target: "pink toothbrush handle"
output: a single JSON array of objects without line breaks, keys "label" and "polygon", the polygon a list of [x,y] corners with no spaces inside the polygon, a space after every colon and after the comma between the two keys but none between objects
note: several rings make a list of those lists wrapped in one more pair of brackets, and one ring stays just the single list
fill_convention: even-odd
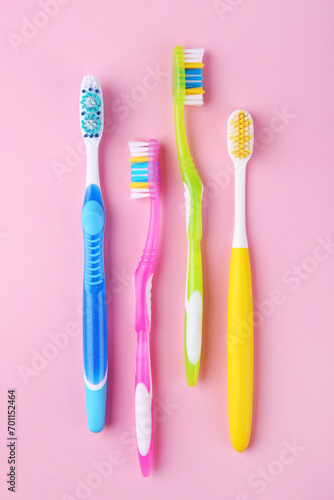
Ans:
[{"label": "pink toothbrush handle", "polygon": [[150,355],[151,304],[151,295],[152,281],[157,250],[159,227],[160,197],[159,182],[160,171],[152,155],[151,150],[156,153],[158,146],[157,141],[151,140],[149,149],[148,168],[148,173],[150,197],[150,220],[146,244],[139,264],[134,275],[135,305],[135,327],[137,334],[136,370],[135,381],[135,411],[137,444],[140,467],[144,477],[149,476],[152,464],[153,450],[153,418],[152,395],[152,385]]},{"label": "pink toothbrush handle", "polygon": [[136,369],[135,380],[135,412],[137,444],[140,466],[143,476],[147,477],[149,475],[152,463],[153,447],[153,426],[152,387],[150,357],[150,338],[151,306],[151,292],[154,262],[151,261],[155,258],[155,252],[144,250],[143,256],[134,276],[134,281],[136,308],[136,317],[135,321],[137,336]]}]

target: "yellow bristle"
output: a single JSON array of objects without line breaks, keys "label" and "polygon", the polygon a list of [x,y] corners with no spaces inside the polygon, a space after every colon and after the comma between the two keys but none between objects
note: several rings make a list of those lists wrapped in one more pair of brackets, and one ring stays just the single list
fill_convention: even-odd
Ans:
[{"label": "yellow bristle", "polygon": [[148,157],[133,157],[128,160],[132,163],[141,163],[146,162],[148,161]]},{"label": "yellow bristle", "polygon": [[230,133],[229,137],[231,142],[231,154],[235,157],[241,159],[247,158],[251,153],[251,141],[253,137],[251,133],[251,128],[252,120],[248,112],[241,110],[235,113],[233,117],[230,121]]},{"label": "yellow bristle", "polygon": [[185,63],[184,65],[185,69],[202,68],[204,67],[204,64],[202,63]]},{"label": "yellow bristle", "polygon": [[129,186],[132,188],[148,189],[148,183],[136,182],[131,182]]},{"label": "yellow bristle", "polygon": [[204,92],[203,88],[189,88],[191,89],[186,89],[185,92],[186,95],[203,94],[204,94]]}]

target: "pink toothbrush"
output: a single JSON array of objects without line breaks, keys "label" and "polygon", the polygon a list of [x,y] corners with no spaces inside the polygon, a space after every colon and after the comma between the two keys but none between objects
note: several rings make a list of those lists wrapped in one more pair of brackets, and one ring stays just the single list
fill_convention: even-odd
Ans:
[{"label": "pink toothbrush", "polygon": [[153,417],[152,394],[152,382],[150,360],[151,297],[152,281],[157,250],[159,227],[160,177],[159,145],[156,140],[152,139],[148,142],[130,141],[129,145],[131,154],[131,199],[150,197],[150,220],[147,238],[144,250],[133,279],[135,294],[135,329],[137,333],[136,371],[135,380],[135,410],[137,445],[141,471],[144,477],[149,476],[152,463],[153,449]]}]

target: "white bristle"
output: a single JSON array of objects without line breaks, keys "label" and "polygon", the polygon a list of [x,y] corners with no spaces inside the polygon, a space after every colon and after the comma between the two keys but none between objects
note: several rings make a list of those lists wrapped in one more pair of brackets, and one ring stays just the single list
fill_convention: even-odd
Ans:
[{"label": "white bristle", "polygon": [[141,157],[139,156],[146,157],[148,154],[148,148],[147,150],[139,149],[131,149],[130,152],[132,157]]},{"label": "white bristle", "polygon": [[138,157],[142,156],[144,157],[148,155],[148,150],[149,144],[148,142],[138,141],[129,141],[128,144],[129,144],[130,152],[132,157]]},{"label": "white bristle", "polygon": [[204,49],[202,48],[194,48],[192,49],[184,49],[184,52],[189,53],[195,53],[200,52],[204,53]]},{"label": "white bristle", "polygon": [[139,193],[135,192],[138,190],[131,190],[130,199],[137,199],[146,198],[150,196],[149,192],[147,190],[147,193]]},{"label": "white bristle", "polygon": [[148,146],[149,144],[149,142],[145,141],[140,141],[130,140],[129,142],[128,140],[129,146]]},{"label": "white bristle", "polygon": [[[202,63],[204,52],[203,48],[193,49],[184,49],[184,63]],[[194,94],[190,95],[185,95],[184,105],[201,106],[204,104],[203,98],[203,94]],[[195,82],[197,81],[202,82],[201,80],[192,80]]]},{"label": "white bristle", "polygon": [[99,81],[98,78],[92,75],[85,75],[83,78],[81,85],[81,89],[89,90],[87,89],[90,87],[98,88],[101,92],[101,86]]},{"label": "white bristle", "polygon": [[187,105],[202,106],[204,103],[203,98],[203,94],[196,94],[192,95],[186,95],[185,98],[184,102],[186,106]]},{"label": "white bristle", "polygon": [[149,189],[147,188],[131,188],[131,192],[133,193],[142,194],[149,194]]},{"label": "white bristle", "polygon": [[200,48],[202,49],[185,49],[184,52],[184,59],[185,63],[202,63],[204,53],[204,49]]},{"label": "white bristle", "polygon": [[[149,142],[139,141],[134,141],[132,140],[128,142],[130,150],[131,157],[148,157]],[[147,188],[131,188],[130,199],[135,199],[146,198],[150,196],[149,189]],[[147,182],[147,168],[139,168],[135,165],[134,167],[136,171],[136,176],[143,177],[143,182]]]}]

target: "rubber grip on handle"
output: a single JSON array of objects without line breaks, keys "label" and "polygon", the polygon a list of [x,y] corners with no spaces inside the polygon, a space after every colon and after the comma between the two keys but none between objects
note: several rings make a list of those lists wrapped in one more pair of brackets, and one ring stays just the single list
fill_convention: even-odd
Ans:
[{"label": "rubber grip on handle", "polygon": [[175,111],[177,139],[180,169],[184,186],[186,223],[187,225],[188,247],[188,260],[186,289],[185,312],[184,346],[185,358],[185,367],[187,382],[189,386],[195,386],[197,382],[199,372],[202,340],[203,293],[202,263],[200,242],[202,237],[202,222],[201,207],[203,191],[203,185],[195,167],[189,151],[185,135],[183,111],[176,106]]},{"label": "rubber grip on handle", "polygon": [[134,277],[134,283],[136,306],[136,321],[137,341],[136,362],[135,385],[135,409],[136,435],[139,461],[142,474],[145,478],[149,476],[152,464],[153,454],[153,412],[152,385],[150,358],[150,335],[149,335],[151,323],[151,294],[153,274],[152,271],[154,265],[140,263],[136,271]]},{"label": "rubber grip on handle", "polygon": [[147,387],[143,382],[139,382],[136,386],[135,391],[135,410],[136,432],[137,445],[140,468],[143,476],[148,477],[151,469],[153,456],[153,406],[152,391],[148,391]]},{"label": "rubber grip on handle", "polygon": [[189,239],[188,262],[187,283],[186,287],[187,295],[185,306],[185,331],[184,340],[185,346],[184,350],[185,354],[185,365],[187,382],[189,386],[195,386],[198,378],[201,354],[202,338],[203,295],[202,280],[202,267],[200,241],[193,239]]},{"label": "rubber grip on handle", "polygon": [[105,418],[107,383],[108,355],[107,320],[106,293],[103,257],[103,238],[105,219],[104,207],[100,190],[97,185],[92,184],[87,187],[82,212],[82,224],[84,236],[84,247],[85,251],[84,270],[83,303],[83,346],[85,387],[88,427],[93,432],[100,432],[104,426]]},{"label": "rubber grip on handle", "polygon": [[250,438],[252,418],[253,384],[253,308],[252,295],[251,272],[248,248],[232,248],[229,283],[228,306],[227,339],[228,398],[229,425],[232,444],[236,451],[241,452],[247,448]]}]

